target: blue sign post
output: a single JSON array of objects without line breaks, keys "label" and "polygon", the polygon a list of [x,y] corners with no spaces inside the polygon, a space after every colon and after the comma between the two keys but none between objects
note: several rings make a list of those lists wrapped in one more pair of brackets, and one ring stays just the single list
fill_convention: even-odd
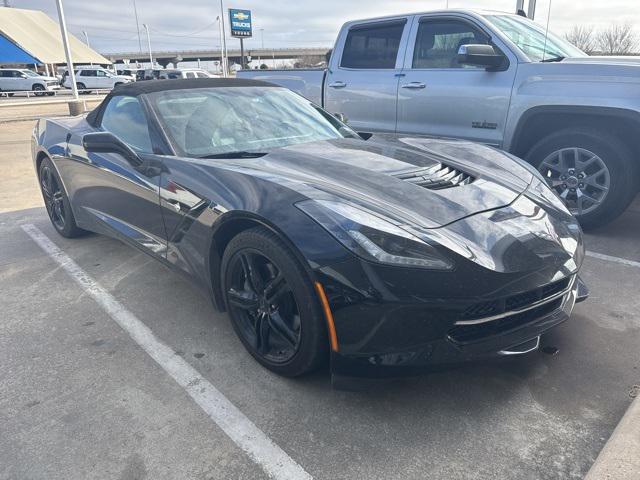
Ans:
[{"label": "blue sign post", "polygon": [[241,59],[241,67],[245,69],[245,61],[243,39],[252,37],[252,19],[250,10],[233,9],[229,8],[229,17],[231,33],[231,37],[236,37],[240,39]]}]

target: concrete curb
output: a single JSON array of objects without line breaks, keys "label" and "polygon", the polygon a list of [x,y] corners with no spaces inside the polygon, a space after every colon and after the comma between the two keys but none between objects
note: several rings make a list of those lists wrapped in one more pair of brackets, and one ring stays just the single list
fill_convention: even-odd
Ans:
[{"label": "concrete curb", "polygon": [[600,453],[595,462],[586,476],[584,480],[640,480],[640,395],[632,403]]}]

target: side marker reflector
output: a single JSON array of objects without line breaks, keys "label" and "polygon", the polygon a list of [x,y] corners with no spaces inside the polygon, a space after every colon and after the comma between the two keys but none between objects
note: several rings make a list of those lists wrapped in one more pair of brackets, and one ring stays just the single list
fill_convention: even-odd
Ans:
[{"label": "side marker reflector", "polygon": [[331,348],[334,352],[338,352],[339,350],[336,332],[332,313],[330,309],[329,303],[326,295],[322,286],[319,282],[315,282],[315,288],[318,294],[324,313],[327,322],[330,344]]}]

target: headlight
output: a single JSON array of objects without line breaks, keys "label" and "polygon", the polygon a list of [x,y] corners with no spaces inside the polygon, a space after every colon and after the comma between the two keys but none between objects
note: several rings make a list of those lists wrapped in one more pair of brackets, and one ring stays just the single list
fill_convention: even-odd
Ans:
[{"label": "headlight", "polygon": [[454,264],[439,253],[435,247],[400,227],[391,220],[374,214],[350,204],[342,202],[325,200],[312,200],[299,203],[295,205],[321,225],[349,250],[366,259],[373,260],[384,264],[425,268],[439,270],[451,270]]}]

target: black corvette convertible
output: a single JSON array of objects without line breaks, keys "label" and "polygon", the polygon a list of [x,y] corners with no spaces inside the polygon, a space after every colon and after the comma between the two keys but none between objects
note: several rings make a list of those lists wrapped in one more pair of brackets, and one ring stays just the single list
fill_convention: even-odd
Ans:
[{"label": "black corvette convertible", "polygon": [[333,374],[356,376],[385,375],[470,360],[526,353],[537,349],[541,333],[569,318],[575,302],[586,297],[586,289],[577,276],[584,255],[581,228],[535,170],[508,154],[473,143],[443,139],[358,134],[332,115],[286,89],[258,81],[217,79],[133,83],[117,88],[88,116],[40,120],[33,133],[33,158],[50,219],[57,232],[68,238],[90,231],[113,236],[145,252],[190,277],[210,295],[217,310],[227,310],[239,338],[258,362],[276,373],[295,377],[330,361]]}]

